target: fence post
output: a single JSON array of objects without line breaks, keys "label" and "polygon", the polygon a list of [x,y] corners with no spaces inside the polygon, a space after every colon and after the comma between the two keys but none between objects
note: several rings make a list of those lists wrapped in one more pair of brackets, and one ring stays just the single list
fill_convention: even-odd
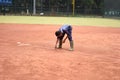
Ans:
[{"label": "fence post", "polygon": [[33,15],[36,15],[36,0],[33,0]]},{"label": "fence post", "polygon": [[73,15],[74,17],[75,9],[75,0],[72,0],[73,10]]}]

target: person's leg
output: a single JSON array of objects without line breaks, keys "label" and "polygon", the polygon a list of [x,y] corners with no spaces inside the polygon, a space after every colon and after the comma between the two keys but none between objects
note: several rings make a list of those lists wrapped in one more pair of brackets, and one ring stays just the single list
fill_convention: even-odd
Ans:
[{"label": "person's leg", "polygon": [[58,48],[62,48],[62,39],[59,40],[59,44]]},{"label": "person's leg", "polygon": [[70,49],[69,50],[73,51],[74,49],[74,44],[73,40],[71,41],[70,42]]},{"label": "person's leg", "polygon": [[70,49],[69,50],[73,51],[74,49],[74,43],[72,37],[72,28],[73,27],[69,26],[69,32],[70,36],[68,36],[70,43]]},{"label": "person's leg", "polygon": [[59,41],[59,45],[58,48],[62,48],[62,46],[63,38],[65,34],[64,34],[60,37]]}]

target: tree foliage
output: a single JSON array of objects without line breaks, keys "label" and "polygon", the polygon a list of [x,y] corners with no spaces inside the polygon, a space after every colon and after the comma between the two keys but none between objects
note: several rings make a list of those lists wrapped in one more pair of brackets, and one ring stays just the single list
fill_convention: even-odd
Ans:
[{"label": "tree foliage", "polygon": [[[72,8],[73,4],[72,6],[72,0],[36,0],[36,4],[37,8],[40,8],[45,9],[43,11],[47,10],[45,11],[51,11],[51,10],[55,12],[60,11],[67,11],[72,12]],[[98,14],[103,7],[103,4],[104,0],[75,0],[75,12],[88,14],[92,12],[96,9],[96,10],[100,10],[96,12],[98,12]],[[13,0],[13,5],[16,6],[22,6],[26,8],[31,8],[32,10],[33,0]]]}]

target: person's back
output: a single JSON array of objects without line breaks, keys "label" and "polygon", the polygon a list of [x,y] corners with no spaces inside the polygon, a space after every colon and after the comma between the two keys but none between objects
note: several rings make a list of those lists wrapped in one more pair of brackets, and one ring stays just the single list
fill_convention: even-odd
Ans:
[{"label": "person's back", "polygon": [[70,29],[70,25],[66,25],[68,24],[64,25],[61,27],[60,26],[59,32],[60,30],[63,34],[63,31],[68,31]]}]

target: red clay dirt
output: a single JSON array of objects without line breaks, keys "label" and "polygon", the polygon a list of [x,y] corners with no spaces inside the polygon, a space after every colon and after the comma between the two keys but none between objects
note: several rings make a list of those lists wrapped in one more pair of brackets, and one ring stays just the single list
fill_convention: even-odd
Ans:
[{"label": "red clay dirt", "polygon": [[73,26],[73,31],[74,47],[75,51],[69,51],[69,42],[68,39],[64,45],[63,43],[63,49],[54,49],[56,38],[54,34],[54,32],[61,26],[59,25],[40,25],[20,24],[0,24],[0,80],[120,80],[120,28],[110,28],[100,27],[78,26]]}]

